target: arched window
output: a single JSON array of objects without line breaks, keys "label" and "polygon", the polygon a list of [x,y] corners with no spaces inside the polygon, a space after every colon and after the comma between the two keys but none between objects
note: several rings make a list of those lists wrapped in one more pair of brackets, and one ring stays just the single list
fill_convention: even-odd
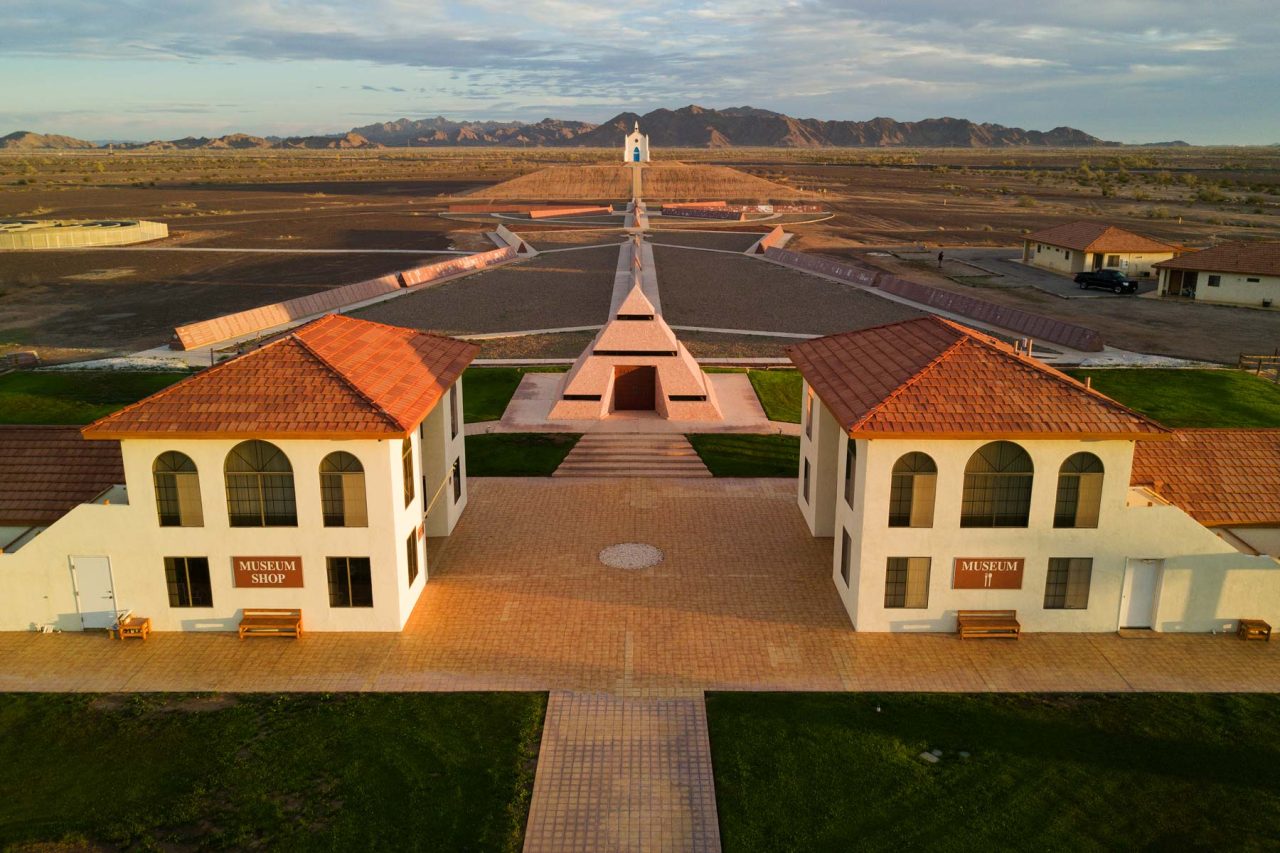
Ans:
[{"label": "arched window", "polygon": [[1093,453],[1081,452],[1068,457],[1060,468],[1058,480],[1056,505],[1053,525],[1058,528],[1094,528],[1098,526],[1101,492],[1104,470],[1102,463]]},{"label": "arched window", "polygon": [[339,451],[328,455],[321,461],[320,474],[323,517],[325,527],[367,527],[366,491],[363,467],[357,458],[350,453]]},{"label": "arched window", "polygon": [[159,522],[160,526],[203,527],[203,518],[197,468],[192,460],[184,454],[174,451],[168,451],[157,457],[153,464],[153,477]]},{"label": "arched window", "polygon": [[961,520],[961,527],[1024,527],[1028,525],[1033,479],[1033,466],[1029,455],[1018,445],[1005,441],[995,441],[980,448],[970,457],[965,473]]},{"label": "arched window", "polygon": [[229,521],[232,527],[255,527],[296,526],[297,520],[293,472],[288,459],[278,447],[262,440],[248,440],[237,445],[228,453],[224,465]]},{"label": "arched window", "polygon": [[912,452],[904,455],[895,463],[892,470],[889,518],[889,527],[932,527],[934,510],[937,468],[933,460],[926,453]]}]

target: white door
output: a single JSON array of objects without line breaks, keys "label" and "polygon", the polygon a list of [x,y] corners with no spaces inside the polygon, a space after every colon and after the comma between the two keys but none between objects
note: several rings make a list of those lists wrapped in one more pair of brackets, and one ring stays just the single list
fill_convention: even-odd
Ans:
[{"label": "white door", "polygon": [[109,558],[104,556],[73,556],[71,562],[78,607],[83,629],[107,629],[114,625],[117,613]]},{"label": "white door", "polygon": [[1152,628],[1156,589],[1162,564],[1160,560],[1129,559],[1127,563],[1121,598],[1119,627],[1124,628]]}]

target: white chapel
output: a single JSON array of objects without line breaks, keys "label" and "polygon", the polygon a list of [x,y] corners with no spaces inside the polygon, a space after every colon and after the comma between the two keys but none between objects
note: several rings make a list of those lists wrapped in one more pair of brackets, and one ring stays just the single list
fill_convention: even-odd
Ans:
[{"label": "white chapel", "polygon": [[647,135],[640,133],[637,120],[633,132],[626,137],[624,142],[623,163],[646,163],[650,161],[649,144],[649,139]]}]

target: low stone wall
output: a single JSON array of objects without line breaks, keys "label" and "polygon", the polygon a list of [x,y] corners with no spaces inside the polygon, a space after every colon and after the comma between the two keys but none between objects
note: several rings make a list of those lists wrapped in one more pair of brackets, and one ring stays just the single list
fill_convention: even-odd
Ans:
[{"label": "low stone wall", "polygon": [[151,221],[71,221],[11,220],[0,224],[0,249],[17,249],[22,250],[76,248],[100,246],[126,245],[166,238],[169,234],[167,224]]},{"label": "low stone wall", "polygon": [[172,345],[176,349],[189,350],[264,331],[298,320],[336,310],[404,288],[412,288],[445,278],[511,260],[516,257],[514,248],[508,247],[424,265],[396,273],[261,307],[177,327]]},{"label": "low stone wall", "polygon": [[743,221],[747,218],[742,211],[719,207],[694,206],[686,207],[671,207],[663,205],[663,216],[679,216],[683,217],[739,221]]},{"label": "low stone wall", "polygon": [[1103,350],[1103,338],[1095,330],[1018,309],[989,302],[970,296],[899,278],[884,271],[783,249],[768,248],[764,257],[795,268],[819,273],[860,285],[877,287],[885,291],[923,305],[1025,335],[1037,340],[1059,344],[1081,351],[1097,352]]},{"label": "low stone wall", "polygon": [[580,206],[578,207],[560,207],[528,209],[528,214],[531,219],[538,219],[585,214],[607,214],[613,212],[612,207],[606,206]]}]

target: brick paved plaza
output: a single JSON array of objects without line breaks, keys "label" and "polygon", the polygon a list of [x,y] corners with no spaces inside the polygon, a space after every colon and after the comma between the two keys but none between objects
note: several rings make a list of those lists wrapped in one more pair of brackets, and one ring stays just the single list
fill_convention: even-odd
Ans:
[{"label": "brick paved plaza", "polygon": [[[109,642],[101,634],[0,634],[0,690],[392,690],[561,689],[657,696],[706,689],[845,690],[1117,690],[1280,691],[1280,654],[1275,643],[1243,643],[1230,636],[1164,634],[1148,640],[1130,640],[1111,634],[1024,634],[1020,641],[961,642],[951,634],[857,634],[848,624],[829,577],[830,540],[809,537],[795,505],[792,480],[567,480],[547,478],[473,480],[471,504],[452,538],[431,548],[430,580],[406,630],[400,634],[310,634],[301,640],[238,641],[233,634],[161,633],[145,644]],[[595,556],[606,545],[630,541],[650,543],[665,551],[665,561],[652,569],[629,571],[603,567]]]}]

